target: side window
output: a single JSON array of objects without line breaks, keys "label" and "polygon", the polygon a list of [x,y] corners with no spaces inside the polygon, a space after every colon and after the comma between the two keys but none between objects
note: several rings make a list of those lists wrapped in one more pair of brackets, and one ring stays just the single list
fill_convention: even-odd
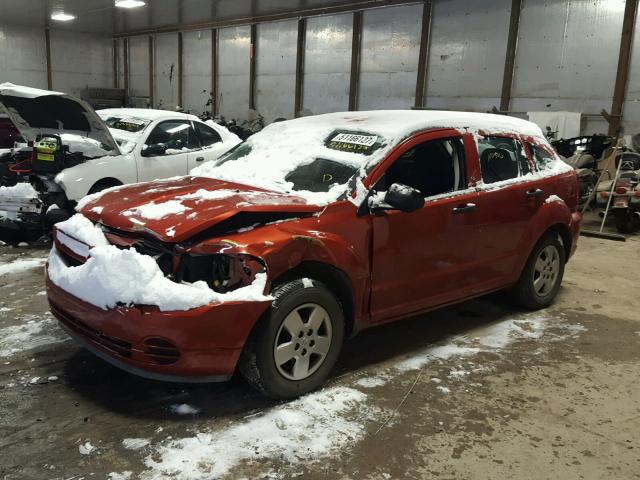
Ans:
[{"label": "side window", "polygon": [[197,122],[194,123],[203,147],[207,147],[215,144],[222,141],[221,137],[215,130],[204,124]]},{"label": "side window", "polygon": [[479,138],[478,143],[478,150],[483,181],[486,184],[494,183],[519,177],[530,173],[530,168],[526,154],[520,141],[508,137],[489,136]]},{"label": "side window", "polygon": [[467,186],[465,170],[464,146],[462,138],[449,138],[430,141],[420,144],[404,153],[385,173],[383,189],[387,189],[392,183],[398,183],[409,186],[418,190],[426,197],[463,189]]},{"label": "side window", "polygon": [[199,141],[190,121],[178,120],[165,121],[157,125],[150,134],[146,141],[146,150],[149,150],[154,155],[170,155],[188,151],[200,147]]},{"label": "side window", "polygon": [[534,161],[536,165],[538,171],[544,170],[548,168],[552,165],[556,158],[544,148],[530,143],[528,144],[533,155]]}]

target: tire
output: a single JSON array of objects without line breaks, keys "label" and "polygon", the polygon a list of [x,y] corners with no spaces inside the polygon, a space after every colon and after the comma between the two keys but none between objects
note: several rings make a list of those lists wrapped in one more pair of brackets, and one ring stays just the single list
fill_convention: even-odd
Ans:
[{"label": "tire", "polygon": [[[341,304],[329,289],[322,283],[314,280],[310,287],[307,280],[295,280],[276,287],[273,293],[274,299],[269,311],[259,321],[246,343],[239,361],[239,371],[250,385],[269,397],[281,399],[294,398],[318,388],[324,381],[337,361],[344,339],[344,314]],[[315,318],[315,325],[311,325],[311,317]],[[281,358],[276,359],[278,350]],[[283,362],[289,357],[289,361]]]},{"label": "tire", "polygon": [[634,220],[633,215],[629,209],[616,209],[614,212],[614,216],[616,228],[618,232],[624,234],[628,233],[632,233],[634,225]]},{"label": "tire", "polygon": [[88,194],[92,194],[97,193],[108,188],[118,186],[123,184],[115,180],[111,180],[105,179],[97,182],[92,186],[88,193]]},{"label": "tire", "polygon": [[539,240],[529,257],[518,281],[513,290],[515,300],[521,305],[532,310],[536,310],[548,307],[554,300],[560,287],[564,273],[565,261],[565,251],[556,233],[547,233]]}]

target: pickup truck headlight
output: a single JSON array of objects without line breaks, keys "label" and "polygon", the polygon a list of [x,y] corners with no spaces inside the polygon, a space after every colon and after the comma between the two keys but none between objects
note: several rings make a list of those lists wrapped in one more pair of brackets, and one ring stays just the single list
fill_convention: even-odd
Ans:
[{"label": "pickup truck headlight", "polygon": [[191,283],[198,281],[205,281],[215,292],[224,293],[249,285],[254,281],[256,274],[265,272],[266,268],[263,262],[259,259],[250,255],[242,254],[228,254],[221,253],[209,255],[186,254],[181,257],[180,263],[174,276],[177,281],[183,281]]}]

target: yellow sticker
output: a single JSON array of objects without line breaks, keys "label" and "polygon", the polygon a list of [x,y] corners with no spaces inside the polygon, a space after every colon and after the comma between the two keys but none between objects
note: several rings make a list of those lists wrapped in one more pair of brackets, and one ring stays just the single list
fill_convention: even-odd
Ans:
[{"label": "yellow sticker", "polygon": [[38,160],[43,161],[54,161],[54,156],[55,155],[38,153],[37,158]]}]

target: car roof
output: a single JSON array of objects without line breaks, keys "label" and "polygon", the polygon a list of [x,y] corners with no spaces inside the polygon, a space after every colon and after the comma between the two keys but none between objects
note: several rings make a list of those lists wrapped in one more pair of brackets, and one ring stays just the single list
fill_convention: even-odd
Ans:
[{"label": "car roof", "polygon": [[97,112],[100,116],[111,115],[124,115],[150,121],[169,119],[177,119],[194,120],[199,121],[198,117],[194,115],[180,112],[165,110],[134,108],[112,108],[110,109],[106,109],[98,110]]},{"label": "car roof", "polygon": [[321,129],[330,125],[335,130],[359,131],[375,133],[390,139],[400,139],[419,131],[442,128],[481,130],[487,133],[512,133],[545,138],[539,126],[529,121],[504,115],[469,112],[427,110],[377,110],[373,111],[343,112],[331,113],[294,119],[288,122],[307,123],[309,128],[316,128]]}]

